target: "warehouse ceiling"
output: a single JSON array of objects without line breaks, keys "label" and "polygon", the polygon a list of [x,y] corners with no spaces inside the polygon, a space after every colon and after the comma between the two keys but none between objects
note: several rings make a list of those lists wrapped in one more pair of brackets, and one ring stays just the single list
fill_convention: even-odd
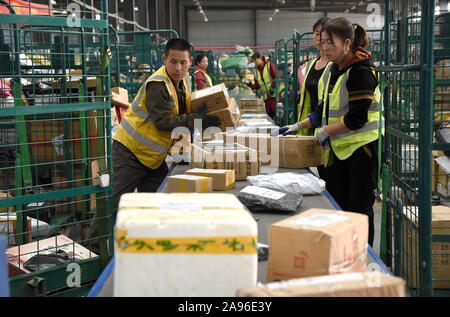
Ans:
[{"label": "warehouse ceiling", "polygon": [[271,10],[278,9],[284,11],[308,11],[312,12],[316,11],[321,12],[334,12],[363,13],[373,12],[373,9],[367,11],[372,7],[368,7],[371,3],[380,5],[381,13],[383,13],[384,4],[384,0],[363,1],[359,0],[352,1],[332,0],[182,0],[183,5],[187,8],[195,9],[198,7],[197,2],[201,5],[202,9],[228,9],[248,9]]}]

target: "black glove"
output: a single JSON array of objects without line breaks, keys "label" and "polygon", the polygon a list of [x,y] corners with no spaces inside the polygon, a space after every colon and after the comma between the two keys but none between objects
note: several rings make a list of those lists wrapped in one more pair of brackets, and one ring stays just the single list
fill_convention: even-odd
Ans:
[{"label": "black glove", "polygon": [[253,84],[251,82],[247,81],[245,83],[250,89],[254,89]]},{"label": "black glove", "polygon": [[207,115],[205,112],[206,108],[206,104],[202,104],[195,114],[195,118],[197,119],[201,119],[202,121],[202,128],[205,129],[212,126],[220,126],[221,122],[219,117],[212,115]]},{"label": "black glove", "polygon": [[271,87],[269,91],[269,94],[272,95],[275,93],[275,88],[273,87]]}]

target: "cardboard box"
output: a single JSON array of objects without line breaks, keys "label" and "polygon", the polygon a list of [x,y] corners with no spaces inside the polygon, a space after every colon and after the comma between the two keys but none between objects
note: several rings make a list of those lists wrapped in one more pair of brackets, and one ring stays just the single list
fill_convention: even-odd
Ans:
[{"label": "cardboard box", "polygon": [[234,129],[240,118],[240,112],[238,107],[234,98],[229,98],[229,96],[225,85],[222,83],[218,85],[193,92],[191,98],[191,107],[193,112],[197,111],[203,104],[206,104],[206,114],[218,116],[221,120],[221,125],[220,127],[224,132],[227,127]]},{"label": "cardboard box", "polygon": [[200,90],[194,91],[191,96],[191,107],[193,112],[195,112],[204,104],[206,104],[206,112],[209,113],[217,110],[226,109],[229,107],[229,97],[227,89],[224,83]]},{"label": "cardboard box", "polygon": [[221,109],[209,112],[208,113],[209,115],[213,115],[218,116],[221,121],[221,125],[218,127],[223,131],[227,130],[226,129],[226,128],[230,128],[235,129],[236,125],[240,118],[241,113],[240,112],[238,107],[237,106],[234,98],[230,98],[232,99],[229,99],[229,104],[228,108]]},{"label": "cardboard box", "polygon": [[[0,213],[13,212],[14,212],[15,208],[14,206],[7,206],[9,207],[4,207],[0,208]],[[3,199],[9,198],[13,198],[13,196],[12,194],[8,192],[4,192],[0,191],[0,200]]]},{"label": "cardboard box", "polygon": [[237,143],[253,149],[257,151],[262,166],[266,165],[290,168],[302,168],[323,165],[323,148],[316,144],[314,136],[283,136],[271,137],[270,135],[258,134],[229,134],[221,133],[216,135],[216,140],[223,140],[226,144],[231,143]]},{"label": "cardboard box", "polygon": [[0,169],[0,188],[3,190],[9,190],[13,191],[15,188],[15,168],[13,165],[12,167],[4,169]]},{"label": "cardboard box", "polygon": [[257,151],[248,148],[238,144],[222,144],[219,142],[211,141],[213,142],[203,142],[197,145],[195,143],[191,145],[191,156],[190,167],[193,168],[220,169],[233,169],[235,172],[235,180],[246,180],[246,176],[253,176],[259,174],[260,165]]},{"label": "cardboard box", "polygon": [[[31,163],[45,163],[65,160],[65,153],[69,155],[70,159],[78,160],[82,159],[80,125],[80,117],[72,119],[50,120],[43,120],[27,122],[27,129],[30,136],[30,159]],[[97,157],[97,127],[95,111],[89,111],[86,117],[89,135],[85,141],[88,142],[89,157]]]},{"label": "cardboard box", "polygon": [[212,184],[213,190],[228,190],[233,188],[235,184],[235,170],[213,169],[204,169],[194,168],[196,169],[191,169],[185,172],[185,174],[190,175],[194,175],[208,177],[212,178]]},{"label": "cardboard box", "polygon": [[114,87],[112,88],[111,89],[111,105],[113,106],[117,106],[125,108],[129,108],[130,104],[127,90],[121,87]]},{"label": "cardboard box", "polygon": [[252,126],[264,126],[273,125],[273,123],[266,119],[243,119],[238,121],[238,126],[248,126],[252,124],[254,125]]},{"label": "cardboard box", "polygon": [[194,192],[199,193],[211,193],[213,189],[212,182],[212,178],[208,177],[199,176],[193,175],[177,175],[175,176],[169,176],[167,180],[167,187],[168,193],[190,193]]},{"label": "cardboard box", "polygon": [[[416,288],[420,283],[418,276],[418,271],[417,262],[419,262],[418,247],[418,240],[419,236],[417,230],[404,230],[403,235],[404,245],[408,244],[411,247],[407,249],[408,259],[405,250],[403,251],[404,271],[407,276],[408,287],[412,288]],[[432,242],[433,280],[450,280],[450,242]],[[441,235],[450,235],[450,207],[438,205],[436,206],[432,206],[432,235],[438,236]],[[450,289],[450,281],[433,281],[433,288],[438,289]],[[413,223],[418,223],[418,216],[407,214]]]},{"label": "cardboard box", "polygon": [[432,173],[434,174],[432,177],[432,189],[435,183],[435,191],[440,194],[445,198],[450,197],[450,188],[449,184],[450,180],[449,176],[445,170],[441,168],[439,163],[434,160],[445,155],[443,151],[432,151]]},{"label": "cardboard box", "polygon": [[[17,216],[13,215],[13,216],[6,214],[0,214],[0,236],[6,236],[8,240],[8,245],[13,246],[17,244]],[[27,241],[32,241],[32,235],[31,230],[32,232],[31,218],[27,217],[27,228],[23,228],[27,237]]]},{"label": "cardboard box", "polygon": [[265,285],[261,285],[254,287],[248,287],[239,289],[236,294],[237,297],[407,297],[406,286],[406,282],[401,278],[389,275],[379,272],[366,272],[364,273],[352,273],[304,278],[294,279],[286,281],[269,283]]},{"label": "cardboard box", "polygon": [[40,240],[38,246],[38,241],[26,244],[20,246],[20,254],[18,246],[10,248],[6,250],[6,255],[9,268],[9,277],[21,274],[31,273],[31,271],[23,267],[23,264],[39,252],[40,253],[54,252],[58,250],[62,250],[66,252],[70,258],[76,261],[88,259],[98,255],[94,253],[63,235],[58,236]]},{"label": "cardboard box", "polygon": [[264,99],[260,98],[242,98],[240,99],[239,100],[239,106],[257,106],[264,105]]},{"label": "cardboard box", "polygon": [[286,219],[269,226],[269,252],[267,281],[287,280],[294,278],[357,272],[365,272],[367,263],[368,221],[367,215],[341,211],[322,209],[310,209],[300,214]]},{"label": "cardboard box", "polygon": [[435,160],[437,158],[444,155],[443,151],[432,151],[432,190],[433,192],[437,192],[438,177],[439,171],[439,166]]},{"label": "cardboard box", "polygon": [[242,113],[258,113],[265,112],[265,105],[264,100],[260,98],[258,99],[245,99],[245,98],[239,100],[239,106]]}]

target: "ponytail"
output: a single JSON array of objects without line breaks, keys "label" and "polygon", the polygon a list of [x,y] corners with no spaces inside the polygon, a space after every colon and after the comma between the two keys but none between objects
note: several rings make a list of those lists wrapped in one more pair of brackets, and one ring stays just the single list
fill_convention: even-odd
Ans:
[{"label": "ponytail", "polygon": [[369,40],[365,29],[361,25],[354,23],[352,24],[348,19],[341,17],[330,19],[323,27],[323,30],[327,32],[329,35],[334,34],[344,42],[348,39],[352,40],[351,41],[350,49],[354,52],[360,47],[365,48],[369,45]]},{"label": "ponytail", "polygon": [[369,41],[367,33],[365,29],[360,25],[356,23],[353,23],[352,26],[354,35],[350,48],[353,52],[357,50],[359,46],[360,47],[365,48],[369,45]]}]

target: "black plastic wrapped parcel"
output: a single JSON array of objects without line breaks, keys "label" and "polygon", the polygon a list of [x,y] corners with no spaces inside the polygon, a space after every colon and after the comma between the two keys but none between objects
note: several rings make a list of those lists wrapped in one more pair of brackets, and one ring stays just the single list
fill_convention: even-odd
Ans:
[{"label": "black plastic wrapped parcel", "polygon": [[303,196],[299,194],[286,193],[256,186],[247,186],[238,193],[237,197],[251,212],[283,212],[287,213],[292,212],[296,212],[301,205],[303,200]]}]

